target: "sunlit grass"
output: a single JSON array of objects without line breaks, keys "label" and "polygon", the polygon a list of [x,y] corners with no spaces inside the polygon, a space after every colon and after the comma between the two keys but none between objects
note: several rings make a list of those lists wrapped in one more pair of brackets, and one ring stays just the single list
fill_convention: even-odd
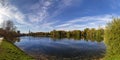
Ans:
[{"label": "sunlit grass", "polygon": [[14,45],[11,43],[5,40],[3,40],[0,46],[0,60],[35,60],[30,56],[29,56],[22,51]]}]

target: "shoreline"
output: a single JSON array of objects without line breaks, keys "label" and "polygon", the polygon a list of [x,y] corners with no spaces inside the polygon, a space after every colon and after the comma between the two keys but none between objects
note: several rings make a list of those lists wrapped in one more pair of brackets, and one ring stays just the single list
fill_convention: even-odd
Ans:
[{"label": "shoreline", "polygon": [[25,53],[20,49],[15,46],[15,45],[4,39],[3,39],[1,44],[0,47],[1,52],[0,53],[0,60],[19,60],[17,59],[22,60],[36,60],[34,58]]}]

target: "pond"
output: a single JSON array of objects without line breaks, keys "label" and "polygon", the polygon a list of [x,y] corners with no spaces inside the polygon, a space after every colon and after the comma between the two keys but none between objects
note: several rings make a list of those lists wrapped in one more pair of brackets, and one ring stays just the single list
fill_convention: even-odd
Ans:
[{"label": "pond", "polygon": [[105,53],[106,48],[104,43],[102,42],[93,41],[89,40],[79,39],[81,40],[67,39],[68,38],[60,39],[53,39],[49,37],[34,37],[26,36],[24,37],[20,37],[20,41],[16,42],[15,41],[15,45],[19,47],[22,50],[28,54],[34,57],[38,60],[42,59],[45,60],[43,59],[54,60],[93,60],[98,59],[98,60],[103,58]]}]

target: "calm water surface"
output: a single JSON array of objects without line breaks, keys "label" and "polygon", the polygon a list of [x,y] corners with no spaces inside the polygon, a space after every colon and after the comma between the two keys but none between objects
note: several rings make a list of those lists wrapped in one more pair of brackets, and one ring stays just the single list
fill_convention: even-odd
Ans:
[{"label": "calm water surface", "polygon": [[34,57],[39,60],[41,56],[47,59],[60,60],[58,59],[65,60],[63,59],[68,60],[66,59],[70,60],[69,59],[73,60],[77,59],[76,60],[80,59],[78,60],[82,59],[80,60],[85,60],[90,59],[88,60],[98,59],[102,59],[100,58],[104,57],[105,52],[105,48],[106,48],[104,43],[102,42],[95,42],[97,41],[91,42],[93,41],[87,40],[88,41],[81,39],[82,40],[67,39],[68,38],[62,39],[55,39],[57,40],[47,37],[33,37],[27,36],[25,37],[20,37],[20,41],[19,42],[15,42],[15,46],[16,45],[22,50],[28,54]]}]

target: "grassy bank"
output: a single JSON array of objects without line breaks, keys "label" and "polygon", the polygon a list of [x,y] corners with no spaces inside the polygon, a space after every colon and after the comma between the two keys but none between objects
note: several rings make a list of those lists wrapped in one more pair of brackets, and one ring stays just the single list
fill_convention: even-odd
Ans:
[{"label": "grassy bank", "polygon": [[11,43],[5,40],[3,40],[0,46],[0,60],[35,60],[30,56],[29,56],[22,51],[14,45]]}]

